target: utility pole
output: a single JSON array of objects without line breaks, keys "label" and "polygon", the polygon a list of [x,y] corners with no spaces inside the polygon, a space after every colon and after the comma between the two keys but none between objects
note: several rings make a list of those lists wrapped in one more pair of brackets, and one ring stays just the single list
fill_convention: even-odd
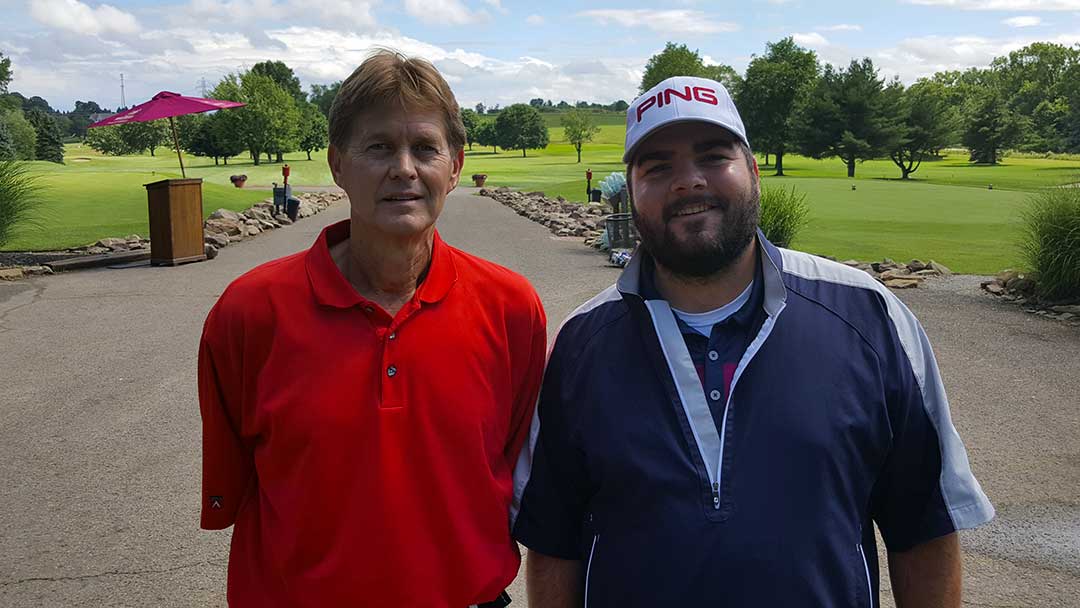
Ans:
[{"label": "utility pole", "polygon": [[126,108],[126,102],[124,88],[124,76],[122,72],[120,75],[121,101],[121,107]]},{"label": "utility pole", "polygon": [[205,78],[201,78],[200,85],[201,93],[201,95],[204,99],[207,95],[207,83]]}]

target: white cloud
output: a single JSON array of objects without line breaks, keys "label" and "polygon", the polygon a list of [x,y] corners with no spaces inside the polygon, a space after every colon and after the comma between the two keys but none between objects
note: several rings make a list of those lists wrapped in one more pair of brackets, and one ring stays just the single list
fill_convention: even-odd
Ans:
[{"label": "white cloud", "polygon": [[533,14],[526,17],[526,22],[531,25],[538,26],[545,24],[545,18],[542,16],[537,14]]},{"label": "white cloud", "polygon": [[713,20],[702,11],[677,9],[669,10],[629,9],[596,9],[581,12],[577,15],[594,19],[603,25],[616,24],[625,27],[645,27],[654,31],[665,33],[690,34],[703,34],[738,31],[738,24]]},{"label": "white cloud", "polygon": [[266,19],[268,15],[287,20],[305,19],[339,27],[343,24],[371,29],[376,23],[372,10],[376,0],[283,0],[279,2],[272,0],[192,0],[185,10],[171,11],[168,15],[174,27],[183,27],[193,22],[199,23],[208,18],[231,24],[252,24],[252,29],[263,30],[258,24]]},{"label": "white cloud", "polygon": [[492,7],[499,12],[504,14],[509,12],[502,4],[502,0],[484,0],[484,2]]},{"label": "white cloud", "polygon": [[1065,11],[1080,10],[1080,0],[905,0],[910,4],[945,7],[966,10],[1001,11]]},{"label": "white cloud", "polygon": [[463,25],[478,22],[487,18],[487,14],[482,11],[473,13],[459,0],[404,0],[404,5],[407,13],[423,22],[433,25]]},{"label": "white cloud", "polygon": [[822,34],[815,32],[809,33],[793,33],[792,37],[795,43],[801,46],[812,48],[821,48],[829,45],[829,42]]},{"label": "white cloud", "polygon": [[852,24],[837,24],[835,25],[818,27],[817,29],[820,31],[862,31],[863,27],[860,25]]},{"label": "white cloud", "polygon": [[44,25],[77,33],[93,35],[112,32],[126,34],[137,32],[140,27],[135,17],[108,4],[102,4],[95,8],[77,0],[30,0],[30,16]]},{"label": "white cloud", "polygon": [[1011,27],[1017,28],[1021,28],[1037,26],[1042,23],[1042,19],[1037,16],[1018,16],[1003,20],[1002,23]]},{"label": "white cloud", "polygon": [[908,38],[893,46],[870,51],[862,49],[857,51],[837,45],[831,45],[819,51],[822,61],[844,68],[854,58],[870,56],[883,77],[899,76],[903,82],[910,84],[920,78],[932,76],[935,72],[955,70],[962,71],[972,67],[986,67],[996,57],[1003,56],[1037,41],[1050,42],[1068,46],[1080,43],[1080,32],[1049,37],[1039,36],[992,38],[972,36],[933,36]]}]

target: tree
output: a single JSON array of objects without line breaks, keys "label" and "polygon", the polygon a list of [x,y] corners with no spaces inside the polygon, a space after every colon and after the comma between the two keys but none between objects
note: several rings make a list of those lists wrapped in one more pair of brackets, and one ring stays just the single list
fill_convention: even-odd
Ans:
[{"label": "tree", "polygon": [[814,87],[800,104],[794,124],[794,134],[798,149],[802,154],[815,158],[839,157],[846,165],[848,178],[855,178],[855,163],[859,161],[883,156],[895,146],[895,141],[900,135],[896,118],[886,111],[883,81],[879,79],[870,58],[864,58],[861,62],[853,59],[847,69],[838,71],[828,64]]},{"label": "tree", "polygon": [[478,115],[484,115],[485,113],[485,105],[481,102],[482,103],[477,103],[475,107],[475,110]]},{"label": "tree", "polygon": [[246,106],[216,113],[215,117],[221,117],[216,129],[231,147],[239,143],[249,151],[256,165],[260,164],[262,154],[297,149],[299,114],[293,99],[269,77],[249,71],[239,75],[231,74],[220,81],[211,94],[212,98],[244,102]]},{"label": "tree", "polygon": [[581,154],[583,143],[592,141],[594,135],[600,132],[600,128],[592,123],[591,119],[586,113],[579,110],[572,110],[562,116],[561,121],[564,131],[565,137],[574,147],[577,153],[577,162],[581,163]]},{"label": "tree", "polygon": [[312,84],[309,96],[310,101],[316,105],[324,116],[328,118],[331,107],[341,86],[342,80],[329,85]]},{"label": "tree", "polygon": [[38,160],[43,160],[58,163],[63,163],[63,147],[61,135],[56,123],[51,116],[40,109],[36,108],[24,113],[27,119],[35,130],[36,144],[34,157]]},{"label": "tree", "polygon": [[149,152],[151,156],[155,156],[156,147],[163,145],[166,141],[170,141],[171,137],[167,120],[162,119],[151,121],[130,123],[116,126],[126,149],[125,154],[136,154],[145,151]]},{"label": "tree", "polygon": [[611,111],[620,112],[624,112],[628,110],[629,104],[624,100],[618,100],[610,105],[609,108]]},{"label": "tree", "polygon": [[74,110],[66,115],[71,122],[69,134],[78,137],[85,137],[89,125],[92,121],[90,117],[94,114],[108,112],[93,101],[76,101]]},{"label": "tree", "polygon": [[529,105],[539,110],[543,108],[545,104],[544,98],[534,98],[529,101]]},{"label": "tree", "polygon": [[650,58],[646,65],[640,88],[641,93],[647,91],[665,79],[676,76],[689,76],[709,78],[720,81],[726,88],[729,84],[736,85],[738,76],[736,72],[728,66],[722,65],[705,66],[697,50],[692,51],[684,44],[676,44],[669,41],[663,50]]},{"label": "tree", "polygon": [[1068,90],[1074,86],[1070,79],[1073,66],[1080,64],[1080,48],[1071,48],[1049,42],[1037,42],[1012,52],[1007,56],[994,59],[989,70],[1005,101],[1013,113],[1031,120],[1032,128],[1024,132],[1017,144],[1020,149],[1035,151],[1063,151],[1067,145],[1067,138],[1061,136],[1066,129],[1065,118],[1069,113]]},{"label": "tree", "polygon": [[21,110],[15,109],[0,113],[0,122],[6,125],[11,136],[16,160],[34,160],[36,147],[36,132]]},{"label": "tree", "polygon": [[520,149],[524,158],[528,149],[539,149],[546,148],[549,142],[549,137],[547,129],[539,112],[534,108],[525,104],[513,104],[500,112],[495,121],[496,136],[499,147],[506,149]]},{"label": "tree", "polygon": [[1017,144],[1024,132],[1026,120],[1012,111],[1008,106],[1000,91],[995,87],[985,87],[978,90],[967,100],[964,110],[965,118],[964,123],[963,144],[969,149],[971,162],[997,164],[1000,151]]},{"label": "tree", "polygon": [[126,154],[127,150],[123,141],[120,136],[119,130],[117,126],[111,126],[107,127],[100,127],[92,129],[88,129],[85,139],[85,144],[102,154],[116,156]]},{"label": "tree", "polygon": [[474,110],[465,108],[460,110],[461,117],[466,133],[466,138],[470,152],[472,149],[472,145],[475,141],[477,129],[480,123],[480,117]]},{"label": "tree", "polygon": [[4,121],[0,121],[0,162],[16,160],[16,153],[13,138],[7,125]]},{"label": "tree", "polygon": [[328,144],[328,123],[327,119],[314,104],[306,103],[302,106],[299,142],[299,149],[307,153],[307,160],[311,160],[311,152],[326,148]]},{"label": "tree", "polygon": [[775,174],[783,177],[783,161],[786,150],[793,145],[793,128],[794,112],[798,102],[804,97],[813,85],[818,73],[818,64],[815,52],[798,47],[789,36],[776,43],[767,43],[767,53],[761,57],[756,57],[750,62],[736,98],[750,140],[758,150],[776,154]]},{"label": "tree", "polygon": [[263,61],[253,65],[250,71],[256,74],[267,76],[285,91],[296,103],[298,107],[302,104],[308,102],[307,97],[300,86],[300,82],[294,71],[281,61]]},{"label": "tree", "polygon": [[906,179],[920,167],[922,162],[952,141],[956,128],[956,114],[949,102],[948,93],[942,84],[924,79],[915,83],[905,91],[899,84],[890,85],[885,94],[896,98],[885,106],[892,108],[897,114],[901,132],[889,154],[890,158],[901,170],[901,178]]},{"label": "tree", "polygon": [[475,139],[477,144],[484,146],[491,146],[493,154],[497,152],[498,139],[494,123],[490,121],[485,121],[480,123],[475,132]]},{"label": "tree", "polygon": [[103,127],[87,130],[86,144],[105,155],[125,155],[138,154],[149,151],[153,157],[155,149],[170,139],[167,121],[163,120],[133,123]]},{"label": "tree", "polygon": [[[37,109],[47,114],[56,114],[56,112],[49,104],[46,100],[39,96],[34,96],[28,99],[24,98],[22,109],[26,112]],[[19,97],[23,97],[20,94]]]},{"label": "tree", "polygon": [[5,57],[1,52],[0,55],[0,94],[7,94],[8,90],[8,86],[13,77],[10,58]]}]

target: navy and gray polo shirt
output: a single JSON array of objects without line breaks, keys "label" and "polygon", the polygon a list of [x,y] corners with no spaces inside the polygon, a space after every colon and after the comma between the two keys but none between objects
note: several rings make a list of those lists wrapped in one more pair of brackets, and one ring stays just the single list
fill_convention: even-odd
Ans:
[{"label": "navy and gray polo shirt", "polygon": [[585,599],[587,608],[680,605],[877,607],[878,569],[873,523],[877,522],[889,551],[903,551],[940,536],[989,521],[995,512],[970,471],[964,447],[952,424],[947,399],[928,340],[917,320],[895,296],[865,273],[814,256],[774,247],[758,232],[761,319],[739,359],[717,417],[677,321],[667,303],[642,285],[643,253],[636,254],[617,283],[575,311],[560,329],[549,358],[531,440],[518,463],[514,481],[521,501],[512,508],[515,538],[535,552],[585,563]]}]

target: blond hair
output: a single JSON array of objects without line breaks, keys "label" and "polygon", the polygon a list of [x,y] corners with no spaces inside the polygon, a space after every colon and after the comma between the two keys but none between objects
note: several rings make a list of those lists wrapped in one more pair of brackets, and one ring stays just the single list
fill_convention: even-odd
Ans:
[{"label": "blond hair", "polygon": [[426,110],[440,112],[443,116],[447,140],[454,151],[462,149],[467,139],[458,104],[447,82],[430,62],[419,58],[411,58],[391,49],[379,49],[362,63],[343,83],[332,105],[329,116],[329,143],[340,150],[348,146],[356,118],[366,111],[383,106],[394,105],[410,110]]}]

